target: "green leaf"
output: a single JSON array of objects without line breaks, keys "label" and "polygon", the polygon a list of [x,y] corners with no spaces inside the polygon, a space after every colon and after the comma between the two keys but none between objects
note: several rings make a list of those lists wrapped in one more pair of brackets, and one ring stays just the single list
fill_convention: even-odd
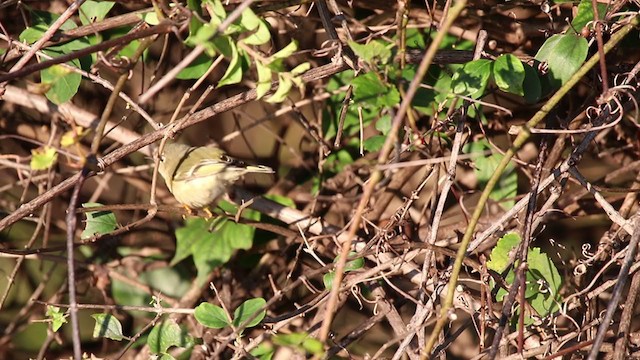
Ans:
[{"label": "green leaf", "polygon": [[256,16],[254,12],[249,8],[242,12],[240,19],[240,24],[245,28],[250,31],[254,31],[254,32],[240,41],[248,45],[261,45],[267,43],[271,39],[271,35],[268,27],[265,21]]},{"label": "green leaf", "polygon": [[[500,205],[506,209],[512,208],[515,204],[514,198],[517,194],[517,173],[513,164],[509,163],[502,173],[497,185],[495,186],[490,195],[491,199],[500,202]],[[494,154],[487,156],[481,156],[474,158],[474,162],[476,169],[475,173],[481,185],[480,188],[484,188],[494,173],[503,158],[503,154]],[[490,149],[489,143],[485,140],[473,142],[468,148],[470,153],[477,152],[482,152],[485,148]]]},{"label": "green leaf", "polygon": [[485,59],[480,59],[466,63],[453,74],[451,85],[454,93],[459,95],[468,96],[475,99],[479,98],[483,96],[490,77],[492,73],[493,62]]},{"label": "green leaf", "polygon": [[525,71],[522,63],[516,56],[509,54],[499,56],[494,62],[493,73],[496,84],[502,91],[522,96],[524,95],[523,84],[525,77]]},{"label": "green leaf", "polygon": [[[543,318],[558,309],[558,304],[561,300],[559,294],[562,284],[562,279],[555,265],[546,254],[542,253],[539,248],[528,249],[527,261],[526,284],[525,296],[529,301],[535,311]],[[506,269],[509,263],[510,253],[516,249],[521,239],[519,235],[515,233],[509,233],[502,237],[491,252],[490,259],[487,263],[488,268],[502,274]],[[512,268],[505,278],[506,285],[511,285],[515,278],[515,273]],[[507,292],[506,290],[500,289],[496,296],[497,301],[502,301]],[[528,324],[532,323],[532,318],[528,316],[526,322]],[[492,281],[492,286],[496,285]],[[516,263],[514,267],[518,266]]]},{"label": "green leaf", "polygon": [[426,45],[423,35],[419,29],[413,28],[406,28],[405,40],[407,47],[419,48],[420,49],[425,49]]},{"label": "green leaf", "polygon": [[[225,73],[219,82],[217,86],[220,87],[226,85],[239,83],[242,79],[242,68],[238,51],[236,45],[233,41],[228,42],[230,47],[230,51],[231,59],[228,67]],[[228,56],[224,51],[220,51],[227,56]]]},{"label": "green leaf", "polygon": [[222,3],[220,0],[205,0],[205,3],[209,4],[211,9],[210,14],[212,18],[211,20],[212,24],[219,25],[227,16],[226,12]]},{"label": "green leaf", "polygon": [[213,62],[212,58],[206,54],[201,54],[190,64],[179,72],[176,76],[176,78],[184,80],[189,79],[197,79],[204,75],[207,71]]},{"label": "green leaf", "polygon": [[147,344],[151,352],[155,354],[164,353],[172,347],[179,347],[186,348],[193,345],[193,338],[185,331],[172,319],[167,319],[153,327],[147,339]]},{"label": "green leaf", "polygon": [[363,146],[366,151],[371,152],[376,152],[380,150],[383,146],[386,140],[386,136],[382,135],[375,135],[365,140]]},{"label": "green leaf", "polygon": [[391,129],[392,125],[391,120],[392,120],[390,115],[386,114],[382,116],[376,121],[376,122],[375,126],[376,130],[380,131],[383,135],[386,135]]},{"label": "green leaf", "polygon": [[[364,266],[364,259],[362,258],[356,258],[356,259],[346,262],[344,271],[345,273],[363,268]],[[349,253],[348,257],[356,256],[358,254],[357,253],[353,251]],[[336,256],[333,262],[336,263],[338,262],[340,256]]]},{"label": "green leaf", "polygon": [[278,77],[279,80],[278,87],[275,93],[266,99],[267,102],[272,103],[279,103],[285,100],[289,93],[293,85],[291,77],[283,75],[284,74],[279,74]]},{"label": "green leaf", "polygon": [[271,345],[272,344],[264,343],[265,342],[261,343],[255,348],[250,351],[250,354],[257,358],[261,360],[271,360],[273,356],[275,353],[275,351]]},{"label": "green leaf", "polygon": [[325,287],[325,289],[330,290],[332,289],[333,281],[335,277],[335,272],[333,271],[331,271],[323,275],[323,283]]},{"label": "green leaf", "polygon": [[55,148],[49,146],[45,146],[41,148],[31,150],[32,157],[30,161],[30,168],[35,171],[40,170],[45,170],[51,168],[55,163],[57,159],[57,152]]},{"label": "green leaf", "polygon": [[295,76],[295,75],[299,75],[304,73],[311,68],[311,64],[308,62],[303,62],[290,71],[291,74]]},{"label": "green leaf", "polygon": [[266,314],[266,310],[262,310],[266,304],[266,301],[262,298],[253,298],[255,299],[250,299],[242,303],[234,312],[234,316],[233,323],[234,327],[238,327],[246,321],[256,313],[260,311],[258,315],[246,325],[247,328],[255,326],[259,324],[264,318]]},{"label": "green leaf", "polygon": [[[580,32],[583,27],[587,25],[587,23],[594,20],[594,14],[591,0],[581,0],[577,7],[577,13],[572,22],[571,28],[575,31]],[[607,4],[598,2],[597,7],[599,18],[601,20],[605,18],[607,9]]]},{"label": "green leaf", "polygon": [[308,353],[313,354],[322,354],[324,351],[324,347],[321,341],[318,340],[310,337],[306,337],[308,338],[305,338],[302,344],[303,349]]},{"label": "green leaf", "polygon": [[210,328],[221,329],[226,327],[230,325],[228,318],[224,311],[221,307],[205,302],[196,307],[194,312],[194,316],[198,322],[205,326]]},{"label": "green leaf", "polygon": [[290,57],[298,49],[298,45],[296,41],[294,40],[293,40],[286,46],[279,51],[269,57],[269,60],[272,61],[279,59],[284,59]]},{"label": "green leaf", "polygon": [[100,1],[88,0],[80,6],[79,15],[80,20],[83,25],[87,25],[96,22],[102,21],[106,16],[114,5],[116,3],[109,1]]},{"label": "green leaf", "polygon": [[189,37],[194,36],[197,32],[203,25],[202,21],[199,20],[203,18],[202,5],[201,0],[187,0],[187,5],[188,9],[192,11],[195,15],[190,17],[189,28]]},{"label": "green leaf", "polygon": [[400,97],[399,93],[395,87],[383,83],[381,79],[373,72],[369,72],[358,76],[352,81],[353,89],[353,100],[364,105],[375,108],[390,107],[396,106],[400,101]]},{"label": "green leaf", "polygon": [[121,341],[124,337],[121,324],[117,318],[112,315],[108,314],[92,314],[91,316],[95,319],[96,323],[94,327],[93,333],[93,337],[96,338],[103,337],[118,341]]},{"label": "green leaf", "polygon": [[176,251],[169,265],[174,266],[178,263],[192,254],[194,245],[205,236],[209,236],[212,234],[208,231],[209,225],[203,218],[188,218],[186,221],[185,226],[179,228],[175,231],[176,241]]},{"label": "green leaf", "polygon": [[527,64],[523,64],[524,68],[525,76],[523,84],[524,96],[525,101],[530,104],[536,103],[540,99],[542,95],[542,88],[539,77],[537,71]]},{"label": "green leaf", "polygon": [[353,158],[349,152],[345,149],[341,149],[337,152],[331,153],[327,158],[324,164],[324,168],[329,171],[336,173],[343,171],[346,166],[351,164],[354,162]]},{"label": "green leaf", "polygon": [[160,21],[156,12],[152,11],[152,12],[143,13],[138,15],[141,19],[143,21],[149,25],[153,26],[157,25],[161,22]]},{"label": "green leaf", "polygon": [[296,203],[290,198],[285,196],[274,194],[265,194],[264,197],[273,201],[281,205],[292,208],[296,208]]},{"label": "green leaf", "polygon": [[[81,75],[59,64],[44,69],[40,72],[41,82],[48,85],[49,89],[45,95],[50,101],[58,105],[70,100],[77,92],[79,88],[82,79]],[[70,48],[61,52],[59,51],[47,50],[43,51],[48,55],[54,58],[64,54],[65,53],[75,51]],[[80,62],[77,58],[66,63],[68,65],[77,68],[81,67]]]},{"label": "green leaf", "polygon": [[388,47],[388,44],[383,42],[379,40],[373,40],[366,44],[360,44],[353,41],[349,41],[349,45],[356,55],[365,61],[369,63],[374,63],[379,62],[384,65],[387,64],[392,55],[391,51]]},{"label": "green leaf", "polygon": [[498,240],[496,245],[491,252],[490,259],[487,263],[487,267],[492,270],[500,273],[504,272],[509,264],[509,255],[512,249],[513,249],[518,245],[521,240],[520,236],[516,233],[508,233]]},{"label": "green leaf", "polygon": [[316,354],[320,354],[324,351],[322,343],[318,340],[311,337],[308,333],[304,332],[299,333],[283,334],[278,334],[273,338],[273,342],[278,345],[283,346],[291,347],[295,349],[304,351],[307,353]]},{"label": "green leaf", "polygon": [[[216,34],[217,26],[213,26],[210,24],[204,24],[196,30],[194,34],[190,35],[185,41],[185,45],[194,46],[200,45],[205,48],[206,52],[210,57],[214,57],[218,51],[215,45],[210,39]],[[220,39],[224,39],[228,37],[225,36],[221,36]]]},{"label": "green leaf", "polygon": [[[47,12],[35,10],[29,12],[31,17],[31,26],[24,30],[19,36],[20,41],[32,44],[41,39],[44,34],[59,17],[59,15]],[[71,20],[66,20],[60,27],[60,31],[69,30],[77,28],[77,25]]]},{"label": "green leaf", "polygon": [[[223,218],[216,219],[211,222],[201,218],[192,218],[187,220],[185,227],[176,230],[177,243],[175,255],[171,262],[172,266],[192,254],[198,273],[198,281],[203,280],[211,270],[226,263],[231,257],[236,249],[248,249],[252,246],[255,233],[255,227],[236,223]],[[258,221],[260,217],[258,212],[244,209],[242,217]],[[221,202],[218,206],[223,207],[225,203]]]},{"label": "green leaf", "polygon": [[59,307],[48,305],[45,315],[49,317],[52,324],[52,331],[57,332],[62,325],[67,322],[66,317]]},{"label": "green leaf", "polygon": [[261,99],[271,88],[272,72],[270,68],[259,61],[255,61],[258,77],[258,82],[256,87],[257,99]]},{"label": "green leaf", "polygon": [[587,57],[588,47],[588,43],[586,39],[573,34],[566,34],[564,35],[554,35],[545,41],[539,50],[535,57],[538,61],[547,63],[549,67],[549,78],[552,86],[559,87],[568,81],[571,77],[582,65]]},{"label": "green leaf", "polygon": [[271,34],[267,25],[264,21],[261,20],[260,24],[257,30],[253,33],[242,40],[242,42],[248,45],[262,45],[268,43],[271,39]]},{"label": "green leaf", "polygon": [[[110,211],[98,211],[96,212],[86,212],[86,225],[81,235],[81,239],[87,239],[97,234],[105,234],[113,231],[119,227],[114,213]],[[104,205],[99,203],[82,203],[83,208],[90,208]]]},{"label": "green leaf", "polygon": [[[535,288],[536,292],[536,296],[532,298],[531,305],[537,311],[540,316],[544,317],[559,308],[558,305],[560,297],[559,292],[562,286],[563,281],[554,263],[545,253],[541,253],[540,248],[534,248],[529,251],[527,263],[528,267],[528,272],[534,280],[530,282]],[[539,284],[540,281],[544,281],[544,285]]]}]

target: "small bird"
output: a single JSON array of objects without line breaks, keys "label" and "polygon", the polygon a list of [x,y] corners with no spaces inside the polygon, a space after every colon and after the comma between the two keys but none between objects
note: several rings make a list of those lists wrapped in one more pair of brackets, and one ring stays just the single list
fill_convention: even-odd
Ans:
[{"label": "small bird", "polygon": [[213,146],[195,147],[177,143],[166,143],[161,156],[158,170],[174,197],[189,210],[196,209],[204,209],[209,214],[207,207],[215,202],[226,193],[228,187],[241,178],[246,173],[265,173],[270,174],[275,172],[270,167],[258,165],[248,165],[225,154],[223,150]]}]

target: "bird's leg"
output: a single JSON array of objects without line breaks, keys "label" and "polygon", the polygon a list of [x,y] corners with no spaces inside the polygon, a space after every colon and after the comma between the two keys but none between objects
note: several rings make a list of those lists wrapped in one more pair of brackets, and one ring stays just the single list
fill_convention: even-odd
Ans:
[{"label": "bird's leg", "polygon": [[203,213],[204,211],[206,215],[205,217],[206,219],[210,219],[214,216],[210,209],[208,207],[204,207],[206,208],[203,208]]},{"label": "bird's leg", "polygon": [[185,219],[186,221],[187,216],[192,216],[197,215],[197,212],[192,209],[188,206],[183,204],[182,206],[186,211],[186,213],[182,215],[184,221]]}]

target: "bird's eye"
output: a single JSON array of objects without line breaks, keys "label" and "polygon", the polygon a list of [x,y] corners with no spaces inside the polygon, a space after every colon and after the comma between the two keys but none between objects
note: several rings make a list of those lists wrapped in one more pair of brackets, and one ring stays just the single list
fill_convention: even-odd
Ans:
[{"label": "bird's eye", "polygon": [[166,157],[165,156],[164,154],[163,154],[159,156],[159,160],[160,162],[164,162]]}]

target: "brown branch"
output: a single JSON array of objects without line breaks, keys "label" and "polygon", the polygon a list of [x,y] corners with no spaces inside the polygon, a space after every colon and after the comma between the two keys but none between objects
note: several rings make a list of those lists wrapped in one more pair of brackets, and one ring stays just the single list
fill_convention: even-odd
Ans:
[{"label": "brown branch", "polygon": [[155,35],[172,32],[175,26],[174,22],[168,20],[164,20],[157,25],[128,34],[118,38],[105,41],[95,45],[84,48],[80,50],[45,61],[24,67],[19,70],[4,74],[0,74],[0,84],[18,78],[23,77],[30,74],[50,67],[54,65],[67,62],[76,59],[101,51],[105,50],[117,45],[126,44],[130,43],[131,41]]}]

